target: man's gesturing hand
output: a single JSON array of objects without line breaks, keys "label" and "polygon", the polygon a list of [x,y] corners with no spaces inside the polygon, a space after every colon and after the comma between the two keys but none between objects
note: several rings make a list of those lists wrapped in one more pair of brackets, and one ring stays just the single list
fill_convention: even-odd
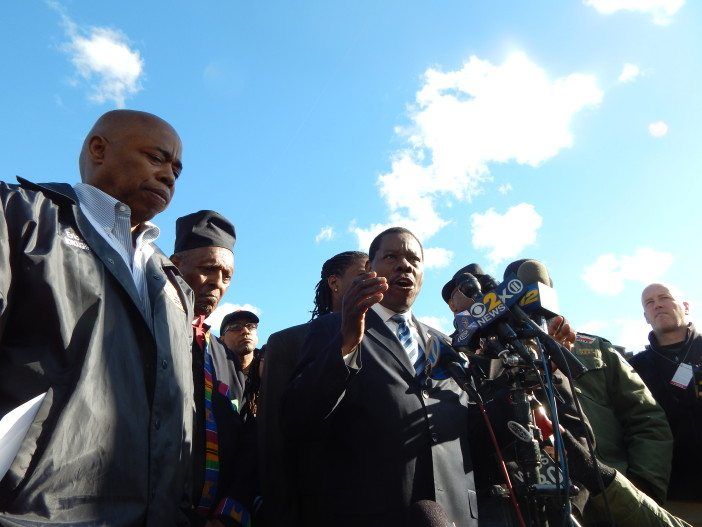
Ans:
[{"label": "man's gesturing hand", "polygon": [[341,333],[342,341],[342,355],[345,356],[354,351],[361,341],[365,327],[365,315],[368,309],[374,304],[381,301],[385,292],[388,288],[386,277],[378,277],[376,272],[368,272],[358,276],[343,296]]}]

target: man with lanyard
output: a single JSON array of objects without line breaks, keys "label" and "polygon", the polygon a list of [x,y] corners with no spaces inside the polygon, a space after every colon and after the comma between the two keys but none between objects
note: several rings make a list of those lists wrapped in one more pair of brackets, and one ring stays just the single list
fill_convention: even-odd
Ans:
[{"label": "man with lanyard", "polygon": [[644,289],[641,297],[645,319],[653,327],[648,339],[650,343],[643,352],[636,354],[631,360],[631,364],[644,381],[657,401],[664,409],[673,434],[674,443],[672,467],[668,496],[668,509],[696,526],[702,522],[702,485],[699,480],[702,469],[702,396],[700,390],[702,359],[702,337],[691,323],[686,322],[689,305],[681,300],[680,295],[664,284],[651,284]]},{"label": "man with lanyard", "polygon": [[251,524],[250,503],[242,503],[241,492],[237,483],[237,460],[241,450],[237,446],[243,421],[240,411],[243,407],[244,377],[233,355],[226,350],[221,341],[210,333],[210,328],[204,321],[215,309],[229,287],[234,270],[233,246],[236,239],[234,226],[216,211],[204,210],[179,218],[176,223],[176,242],[172,259],[195,294],[193,329],[192,362],[196,415],[194,427],[193,453],[194,463],[193,508],[190,512],[191,524],[213,526],[247,526]]}]

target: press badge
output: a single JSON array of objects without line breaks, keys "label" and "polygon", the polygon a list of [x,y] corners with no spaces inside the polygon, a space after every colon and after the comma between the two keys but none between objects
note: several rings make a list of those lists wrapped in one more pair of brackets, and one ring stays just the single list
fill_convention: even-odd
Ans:
[{"label": "press badge", "polygon": [[690,382],[693,377],[693,370],[691,364],[681,363],[677,369],[673,377],[669,383],[682,389],[686,389]]}]

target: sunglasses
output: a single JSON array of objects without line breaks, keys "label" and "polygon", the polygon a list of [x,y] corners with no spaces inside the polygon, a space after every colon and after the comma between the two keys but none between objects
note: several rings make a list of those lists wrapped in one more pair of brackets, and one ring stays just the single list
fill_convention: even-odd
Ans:
[{"label": "sunglasses", "polygon": [[232,331],[240,332],[245,328],[250,331],[256,331],[258,327],[258,323],[248,322],[250,323],[235,323],[228,326],[227,327],[224,332],[225,333]]}]

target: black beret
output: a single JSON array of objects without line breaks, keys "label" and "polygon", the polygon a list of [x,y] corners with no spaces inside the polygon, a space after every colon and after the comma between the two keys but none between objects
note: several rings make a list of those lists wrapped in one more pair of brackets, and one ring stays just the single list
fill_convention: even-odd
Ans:
[{"label": "black beret", "polygon": [[241,319],[246,319],[258,323],[259,319],[257,315],[251,311],[245,310],[236,310],[226,315],[223,319],[220,326],[220,335],[222,335],[225,329],[231,324],[235,321]]},{"label": "black beret", "polygon": [[485,274],[479,264],[473,263],[458,270],[448,282],[443,287],[441,293],[443,299],[447,303],[449,302],[452,293],[457,284],[457,279],[464,273],[469,273],[477,277]]},{"label": "black beret", "polygon": [[236,235],[234,225],[217,212],[209,210],[202,210],[176,219],[176,237],[174,253],[202,247],[221,247],[232,250],[236,239]]}]

